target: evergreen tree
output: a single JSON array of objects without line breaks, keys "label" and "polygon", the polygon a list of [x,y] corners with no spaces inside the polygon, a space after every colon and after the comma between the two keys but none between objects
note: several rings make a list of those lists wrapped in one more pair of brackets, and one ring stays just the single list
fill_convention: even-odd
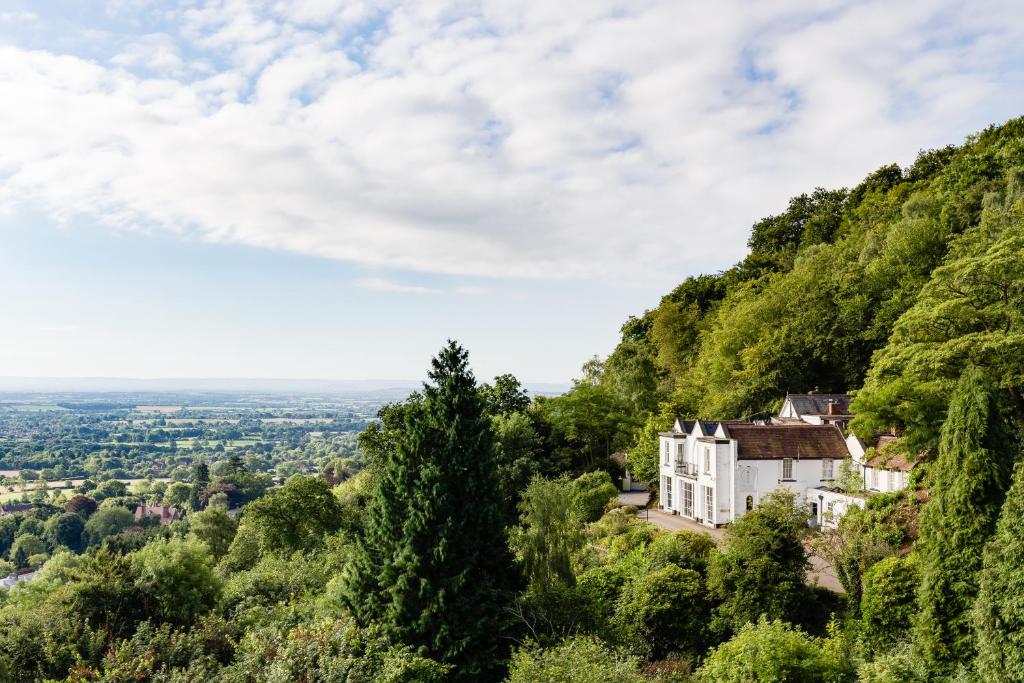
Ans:
[{"label": "evergreen tree", "polygon": [[917,641],[929,665],[936,670],[947,670],[974,657],[975,644],[970,610],[978,591],[978,578],[985,544],[993,532],[1009,477],[1010,446],[995,397],[992,383],[981,369],[972,366],[963,373],[951,398],[949,410],[941,432],[940,446],[931,489],[931,497],[921,513],[920,548],[922,581],[918,596],[920,612],[916,631]]},{"label": "evergreen tree", "polygon": [[422,397],[415,397],[401,413],[402,427],[379,455],[375,490],[369,503],[365,531],[358,539],[346,578],[345,601],[360,624],[380,623],[391,638],[415,647],[418,653],[455,666],[454,680],[492,680],[499,678],[504,652],[502,612],[510,585],[511,565],[503,523],[502,502],[496,478],[489,421],[468,363],[468,352],[451,341],[434,360]]},{"label": "evergreen tree", "polygon": [[189,503],[192,510],[197,512],[201,506],[200,500],[202,492],[209,486],[210,478],[209,467],[205,462],[200,461],[193,467],[192,488],[190,494]]},{"label": "evergreen tree", "polygon": [[998,521],[995,536],[985,551],[978,598],[975,605],[975,630],[978,647],[977,669],[982,680],[999,682],[1024,681],[1024,572],[1021,568],[1021,559],[1024,555],[1024,465],[1018,467]]}]

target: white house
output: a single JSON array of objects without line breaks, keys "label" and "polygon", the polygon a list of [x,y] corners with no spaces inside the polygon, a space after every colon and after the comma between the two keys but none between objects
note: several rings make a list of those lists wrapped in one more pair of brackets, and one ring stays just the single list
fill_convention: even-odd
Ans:
[{"label": "white house", "polygon": [[904,453],[886,447],[895,444],[899,437],[891,435],[879,435],[866,444],[852,434],[847,437],[847,445],[852,457],[862,476],[865,490],[870,493],[878,492],[883,493],[895,492],[905,489],[909,484],[910,473],[917,464],[917,458],[908,458]]},{"label": "white house", "polygon": [[660,462],[660,507],[666,511],[692,519],[708,526],[718,526],[732,522],[754,508],[765,495],[778,488],[787,488],[811,505],[815,520],[823,519],[817,492],[809,495],[809,490],[828,485],[836,475],[839,462],[851,457],[840,429],[834,424],[810,424],[803,422],[763,425],[740,422],[676,421],[672,430],[659,434]]},{"label": "white house", "polygon": [[801,422],[818,425],[825,424],[833,424],[845,430],[848,423],[853,416],[850,412],[850,404],[852,397],[847,394],[831,394],[809,393],[807,394],[787,394],[778,416],[772,421],[782,424]]}]

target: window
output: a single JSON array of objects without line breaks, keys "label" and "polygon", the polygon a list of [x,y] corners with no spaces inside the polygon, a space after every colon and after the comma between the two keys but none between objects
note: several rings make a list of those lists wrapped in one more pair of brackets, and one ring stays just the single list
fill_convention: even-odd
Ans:
[{"label": "window", "polygon": [[681,443],[677,445],[677,460],[682,460],[684,456],[684,444]]},{"label": "window", "polygon": [[747,512],[752,511],[754,506],[754,499],[752,495],[746,496],[745,508]]},{"label": "window", "polygon": [[710,449],[705,447],[704,452],[704,474],[710,474],[711,470],[710,461]]},{"label": "window", "polygon": [[899,473],[895,471],[888,471],[889,489],[890,491],[894,491],[898,489],[898,477]]},{"label": "window", "polygon": [[683,514],[689,517],[693,517],[693,483],[684,483],[683,494]]},{"label": "window", "polygon": [[871,482],[870,486],[874,489],[878,490],[878,468],[871,468],[870,480]]},{"label": "window", "polygon": [[664,454],[664,464],[669,464],[670,458],[670,448],[671,448],[670,444],[666,439],[665,443]]},{"label": "window", "polygon": [[793,480],[793,460],[789,458],[785,458],[782,462],[782,480]]},{"label": "window", "polygon": [[672,508],[672,481],[671,477],[664,477],[665,484],[666,502],[666,507],[670,509]]},{"label": "window", "polygon": [[829,459],[822,460],[822,480],[829,480],[833,479],[833,460]]},{"label": "window", "polygon": [[704,487],[705,497],[705,521],[714,522],[713,492],[712,487]]}]

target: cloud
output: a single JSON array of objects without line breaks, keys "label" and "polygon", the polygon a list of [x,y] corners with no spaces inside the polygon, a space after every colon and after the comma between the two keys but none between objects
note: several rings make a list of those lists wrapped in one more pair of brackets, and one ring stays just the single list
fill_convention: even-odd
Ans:
[{"label": "cloud", "polygon": [[380,278],[363,278],[354,281],[354,285],[362,289],[387,292],[407,294],[435,294],[441,291],[437,289],[414,285],[407,285]]},{"label": "cloud", "polygon": [[688,271],[717,269],[741,257],[750,223],[783,207],[787,197],[820,185],[850,184],[885,162],[910,162],[918,149],[950,143],[987,124],[1018,114],[1024,44],[1024,17],[1010,0],[874,2],[701,3],[516,0],[423,3],[251,0],[197,0],[184,8],[122,2],[118,16],[137,10],[141,24],[159,14],[162,24],[112,48],[108,60],[29,49],[13,43],[0,47],[0,205],[41,204],[62,221],[94,216],[120,230],[168,230],[199,239],[281,249],[387,268],[473,276],[598,279],[627,283],[676,280]]},{"label": "cloud", "polygon": [[39,19],[38,15],[32,12],[23,10],[21,11],[8,11],[0,12],[0,23],[34,23]]}]

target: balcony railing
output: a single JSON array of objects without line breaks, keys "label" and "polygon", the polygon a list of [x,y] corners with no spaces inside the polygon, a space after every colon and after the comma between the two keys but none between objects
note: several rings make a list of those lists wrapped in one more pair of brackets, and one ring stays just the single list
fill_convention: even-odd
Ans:
[{"label": "balcony railing", "polygon": [[695,464],[676,460],[675,465],[675,473],[679,476],[696,477],[698,472]]}]

